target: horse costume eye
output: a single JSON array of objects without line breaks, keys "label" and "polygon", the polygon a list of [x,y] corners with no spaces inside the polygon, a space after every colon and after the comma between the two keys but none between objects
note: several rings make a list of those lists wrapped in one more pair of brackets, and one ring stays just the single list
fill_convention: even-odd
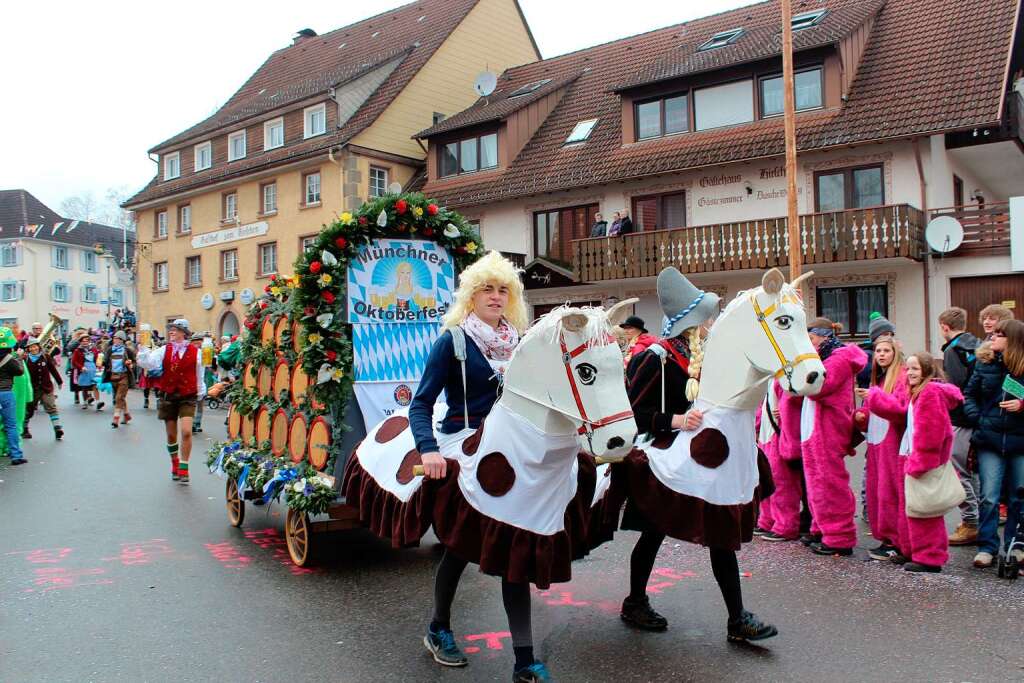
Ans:
[{"label": "horse costume eye", "polygon": [[783,330],[788,330],[791,326],[793,322],[793,317],[787,315],[783,315],[776,318],[776,323],[779,328]]},{"label": "horse costume eye", "polygon": [[575,368],[581,382],[585,385],[590,385],[596,380],[597,370],[594,366],[588,363],[581,363]]}]

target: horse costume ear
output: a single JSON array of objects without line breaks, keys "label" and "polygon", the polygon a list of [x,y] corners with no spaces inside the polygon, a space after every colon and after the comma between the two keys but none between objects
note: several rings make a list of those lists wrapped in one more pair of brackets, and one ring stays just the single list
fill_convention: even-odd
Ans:
[{"label": "horse costume ear", "polygon": [[620,325],[628,316],[629,308],[640,300],[637,298],[631,298],[619,302],[611,307],[606,313],[607,318],[609,325],[614,326]]},{"label": "horse costume ear", "polygon": [[785,282],[785,277],[779,269],[773,268],[765,273],[762,279],[762,286],[765,293],[775,295],[780,293]]},{"label": "horse costume ear", "polygon": [[579,313],[567,313],[561,317],[561,322],[563,329],[573,332],[578,332],[584,329],[588,322],[588,318],[585,314]]}]

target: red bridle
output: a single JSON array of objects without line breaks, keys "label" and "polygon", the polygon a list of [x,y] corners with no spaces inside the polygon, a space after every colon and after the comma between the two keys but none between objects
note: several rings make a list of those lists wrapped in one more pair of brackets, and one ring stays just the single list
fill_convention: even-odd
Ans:
[{"label": "red bridle", "polygon": [[588,341],[570,351],[565,343],[564,334],[559,333],[559,341],[567,377],[583,425],[578,430],[579,434],[591,435],[597,429],[621,421],[632,418],[634,414],[632,409],[600,418],[592,421],[588,416],[580,395],[572,365],[572,360],[589,349],[592,344]]}]

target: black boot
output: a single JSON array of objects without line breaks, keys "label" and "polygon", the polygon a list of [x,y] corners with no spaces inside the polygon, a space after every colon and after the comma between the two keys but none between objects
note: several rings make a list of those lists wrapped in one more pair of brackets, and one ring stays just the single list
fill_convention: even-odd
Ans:
[{"label": "black boot", "polygon": [[32,439],[32,435],[29,431],[27,424],[26,424],[23,429],[21,436],[22,439]]},{"label": "black boot", "polygon": [[646,595],[641,599],[634,599],[628,596],[623,602],[620,615],[624,622],[641,629],[651,631],[665,631],[668,625],[667,619],[658,613],[651,607],[649,599]]},{"label": "black boot", "polygon": [[727,630],[727,640],[731,642],[745,642],[762,640],[778,635],[778,630],[775,626],[763,622],[751,612],[744,610],[739,618],[729,620]]}]

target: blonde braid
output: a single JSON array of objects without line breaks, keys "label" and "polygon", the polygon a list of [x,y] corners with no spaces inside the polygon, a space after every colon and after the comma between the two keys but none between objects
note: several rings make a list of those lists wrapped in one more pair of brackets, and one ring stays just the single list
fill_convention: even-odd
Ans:
[{"label": "blonde braid", "polygon": [[700,326],[689,328],[686,333],[690,351],[690,357],[688,371],[690,378],[687,382],[685,392],[687,400],[692,402],[696,399],[699,389],[699,379],[704,355],[700,331]]}]

